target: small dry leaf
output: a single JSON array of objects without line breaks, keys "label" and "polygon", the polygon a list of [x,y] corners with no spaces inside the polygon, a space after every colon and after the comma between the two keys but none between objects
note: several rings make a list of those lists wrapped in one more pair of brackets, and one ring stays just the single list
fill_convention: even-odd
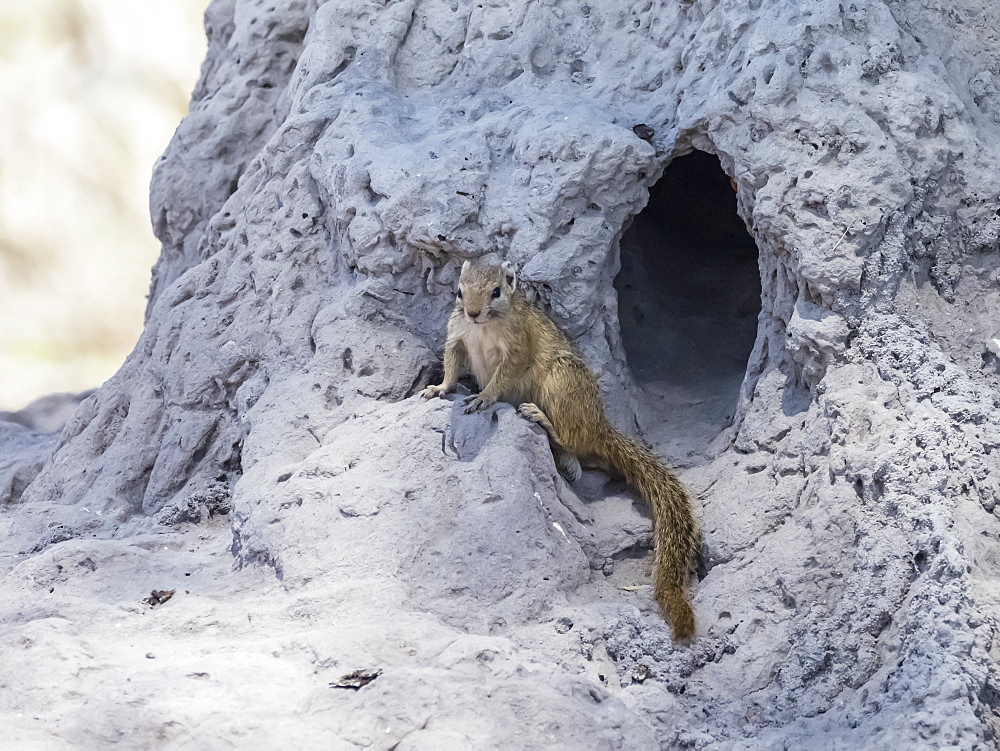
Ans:
[{"label": "small dry leaf", "polygon": [[382,669],[359,669],[347,674],[343,676],[337,681],[329,684],[331,688],[343,688],[357,690],[369,684],[382,674]]},{"label": "small dry leaf", "polygon": [[166,602],[172,598],[176,591],[177,590],[153,590],[150,596],[143,599],[143,602],[153,607]]}]

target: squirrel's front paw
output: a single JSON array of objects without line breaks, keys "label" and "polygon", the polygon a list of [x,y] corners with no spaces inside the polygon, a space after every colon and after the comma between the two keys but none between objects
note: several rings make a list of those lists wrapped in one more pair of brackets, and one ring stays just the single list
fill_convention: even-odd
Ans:
[{"label": "squirrel's front paw", "polygon": [[441,396],[443,396],[451,390],[451,387],[449,387],[444,384],[438,385],[431,385],[427,387],[421,392],[421,396],[426,399]]},{"label": "squirrel's front paw", "polygon": [[483,410],[491,406],[496,403],[496,400],[488,397],[480,393],[470,398],[466,403],[465,413],[469,414]]}]

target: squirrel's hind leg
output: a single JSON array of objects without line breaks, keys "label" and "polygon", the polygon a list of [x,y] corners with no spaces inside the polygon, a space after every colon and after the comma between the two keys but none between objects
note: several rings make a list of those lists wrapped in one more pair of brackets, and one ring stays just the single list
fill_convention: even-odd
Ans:
[{"label": "squirrel's hind leg", "polygon": [[557,468],[562,475],[571,482],[575,482],[580,478],[582,471],[581,465],[577,457],[563,446],[555,429],[551,422],[542,410],[535,403],[525,402],[518,407],[518,414],[543,428],[547,434]]},{"label": "squirrel's hind leg", "polygon": [[574,483],[582,476],[582,467],[577,457],[570,452],[553,446],[552,450],[557,469],[569,482]]}]

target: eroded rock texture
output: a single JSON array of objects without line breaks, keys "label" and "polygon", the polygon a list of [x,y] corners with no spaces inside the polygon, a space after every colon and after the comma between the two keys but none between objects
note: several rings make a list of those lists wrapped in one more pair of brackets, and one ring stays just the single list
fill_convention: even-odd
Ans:
[{"label": "eroded rock texture", "polygon": [[[214,0],[206,15],[211,48],[190,111],[153,175],[151,217],[162,244],[143,337],[119,373],[82,404],[59,436],[13,425],[3,436],[4,566],[0,676],[4,725],[26,743],[99,747],[195,746],[377,748],[992,748],[1000,722],[997,653],[1000,415],[1000,202],[995,186],[1000,157],[1000,13],[991,2],[657,2],[401,0]],[[557,475],[544,438],[507,408],[467,417],[457,402],[423,402],[413,395],[434,376],[460,260],[493,251],[505,256],[599,374],[613,418],[670,457],[696,495],[704,542],[695,599],[700,637],[690,646],[674,646],[649,594],[649,521],[634,496],[596,472],[572,487]],[[383,670],[359,691],[330,686],[355,670]],[[152,589],[177,591],[155,608],[141,602]]]}]

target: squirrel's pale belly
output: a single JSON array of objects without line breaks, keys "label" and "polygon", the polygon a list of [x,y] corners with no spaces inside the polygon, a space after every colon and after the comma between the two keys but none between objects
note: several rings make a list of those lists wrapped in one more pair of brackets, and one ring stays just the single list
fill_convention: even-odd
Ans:
[{"label": "squirrel's pale belly", "polygon": [[480,388],[485,388],[495,373],[507,353],[504,343],[493,325],[487,324],[472,324],[466,323],[462,336],[462,340],[468,354],[470,368]]}]

